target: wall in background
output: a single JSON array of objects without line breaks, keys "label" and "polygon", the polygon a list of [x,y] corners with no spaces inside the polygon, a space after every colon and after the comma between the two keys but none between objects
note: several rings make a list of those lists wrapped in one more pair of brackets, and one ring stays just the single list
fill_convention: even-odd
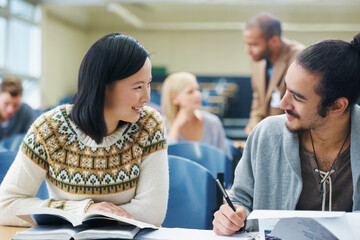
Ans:
[{"label": "wall in background", "polygon": [[42,31],[42,69],[41,80],[42,106],[45,108],[56,105],[61,98],[76,91],[77,87],[77,79],[79,67],[82,59],[86,51],[89,47],[87,44],[87,33],[82,29],[71,25],[47,13],[46,10],[43,10]]},{"label": "wall in background", "polygon": [[[75,25],[54,15],[43,7],[42,40],[42,69],[41,84],[43,105],[48,107],[57,104],[61,98],[76,91],[78,70],[83,56],[91,45],[102,36],[111,32],[120,32],[135,37],[147,49],[153,54],[152,59],[153,66],[161,66],[166,68],[168,73],[179,71],[188,71],[197,75],[208,76],[243,76],[248,77],[250,73],[249,57],[244,53],[244,44],[241,30],[223,30],[219,31],[209,30],[183,31],[185,30],[171,31],[137,30],[130,28],[112,26],[106,27],[90,27]],[[352,39],[356,32],[344,31],[307,31],[296,30],[290,31],[284,31],[283,35],[290,39],[295,39],[307,45],[328,38],[342,39],[348,41]],[[315,13],[312,21],[317,21],[318,17]],[[311,18],[306,20],[311,23]]]}]

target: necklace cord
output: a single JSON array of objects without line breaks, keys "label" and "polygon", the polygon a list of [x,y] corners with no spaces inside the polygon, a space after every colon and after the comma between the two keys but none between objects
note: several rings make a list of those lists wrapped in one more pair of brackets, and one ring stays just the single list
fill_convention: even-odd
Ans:
[{"label": "necklace cord", "polygon": [[[319,180],[320,188],[319,192],[320,200],[322,203],[322,211],[326,210],[325,209],[326,193],[326,182],[329,183],[330,190],[329,195],[329,211],[331,211],[332,206],[332,185],[331,174],[335,172],[334,167],[335,160],[337,159],[341,152],[351,132],[350,130],[338,153],[334,161],[330,170],[331,171],[325,172],[318,169],[314,170],[319,173]],[[311,130],[309,130],[310,137],[312,145],[315,160],[318,166],[318,163],[315,150],[314,143],[311,132]]]}]

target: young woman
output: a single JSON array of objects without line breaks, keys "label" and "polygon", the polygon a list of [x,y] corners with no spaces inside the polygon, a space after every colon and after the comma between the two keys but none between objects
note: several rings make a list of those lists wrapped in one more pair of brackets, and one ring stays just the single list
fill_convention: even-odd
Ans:
[{"label": "young woman", "polygon": [[163,84],[162,89],[161,105],[163,113],[166,118],[166,123],[168,130],[168,138],[169,142],[188,141],[199,141],[213,145],[225,151],[230,158],[231,156],[230,149],[226,137],[224,129],[220,120],[217,116],[208,112],[200,110],[201,106],[201,98],[202,98],[196,78],[193,74],[186,72],[178,72],[170,75],[166,78]]},{"label": "young woman", "polygon": [[[45,207],[54,207],[80,214],[90,211],[98,210],[133,218],[160,226],[164,219],[167,206],[169,177],[168,176],[167,147],[164,124],[160,114],[151,108],[144,106],[150,99],[151,65],[148,52],[133,38],[117,33],[113,33],[103,37],[93,44],[86,54],[81,64],[79,73],[78,90],[71,104],[60,106],[40,116],[31,127],[24,140],[17,156],[0,187],[0,224],[5,225],[27,226],[29,225],[14,215],[17,211],[24,208]],[[34,197],[40,185],[45,178],[51,199],[43,200]]]}]

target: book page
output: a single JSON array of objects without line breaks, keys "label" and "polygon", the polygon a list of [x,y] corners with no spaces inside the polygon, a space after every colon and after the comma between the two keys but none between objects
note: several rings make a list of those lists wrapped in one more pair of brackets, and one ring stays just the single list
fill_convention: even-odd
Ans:
[{"label": "book page", "polygon": [[77,233],[74,238],[77,240],[98,239],[133,239],[134,237],[141,229],[135,226],[129,225],[122,225],[124,226],[118,225],[111,225],[109,226],[102,226],[89,228]]},{"label": "book page", "polygon": [[37,225],[30,228],[24,231],[17,232],[15,236],[14,235],[13,240],[17,240],[19,239],[23,240],[30,239],[28,240],[41,239],[50,239],[54,240],[59,239],[71,239],[75,236],[77,232],[82,230],[82,228],[74,228],[72,225],[69,224],[60,226],[52,225]]},{"label": "book page", "polygon": [[63,210],[52,208],[36,208],[32,209],[28,208],[29,209],[24,209],[18,212],[16,215],[26,221],[34,225],[38,224],[39,225],[45,225],[54,224],[59,225],[63,224],[70,223],[74,226],[76,226],[81,225],[81,221],[79,217],[69,212]]},{"label": "book page", "polygon": [[155,226],[155,225],[136,220],[124,217],[109,213],[100,211],[91,211],[93,212],[88,212],[83,215],[83,223],[86,223],[86,221],[95,220],[93,219],[106,220],[114,220],[120,222],[118,223],[123,223],[133,225],[138,227],[142,229],[145,228],[157,229],[158,227]]}]

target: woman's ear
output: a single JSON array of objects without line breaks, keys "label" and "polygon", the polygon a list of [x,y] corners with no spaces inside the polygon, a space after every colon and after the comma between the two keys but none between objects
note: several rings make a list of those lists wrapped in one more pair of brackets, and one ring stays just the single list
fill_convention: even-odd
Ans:
[{"label": "woman's ear", "polygon": [[178,105],[179,103],[179,101],[177,95],[173,94],[172,94],[170,98],[171,99],[171,103],[174,105]]},{"label": "woman's ear", "polygon": [[344,113],[347,108],[349,103],[347,98],[343,97],[339,98],[338,98],[330,108],[331,115],[334,116],[338,116]]}]

